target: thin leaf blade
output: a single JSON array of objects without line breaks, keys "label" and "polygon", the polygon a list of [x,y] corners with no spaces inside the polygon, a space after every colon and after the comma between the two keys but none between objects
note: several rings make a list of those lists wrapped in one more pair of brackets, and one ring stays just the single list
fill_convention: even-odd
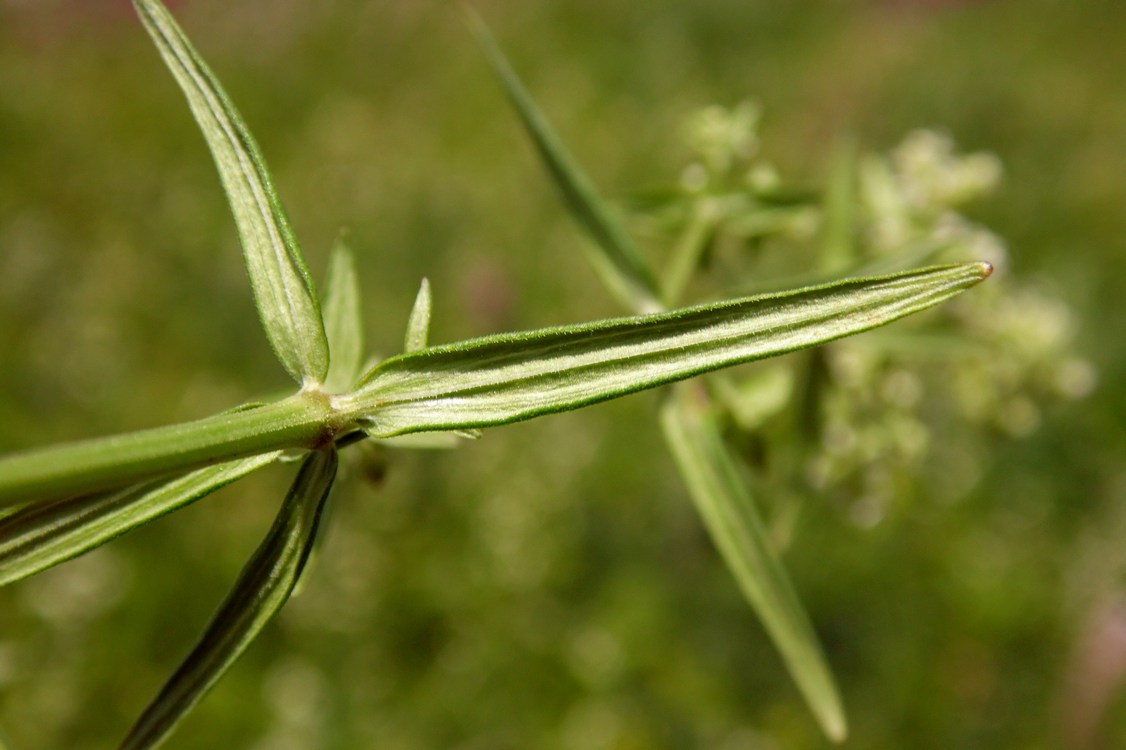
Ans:
[{"label": "thin leaf blade", "polygon": [[850,280],[778,294],[756,296],[658,314],[477,339],[390,358],[366,375],[358,391],[343,398],[339,406],[363,421],[369,434],[383,437],[415,431],[462,429],[497,425],[576,408],[737,364],[802,349],[882,325],[950,298],[986,278],[992,269],[987,263],[936,267],[876,278]]},{"label": "thin leaf blade", "polygon": [[389,448],[413,450],[448,450],[458,448],[467,440],[478,440],[482,433],[478,430],[461,430],[459,431],[437,431],[408,433],[386,438],[371,438],[376,442]]},{"label": "thin leaf blade", "polygon": [[681,298],[691,279],[698,269],[708,246],[713,240],[720,214],[709,197],[699,197],[693,202],[687,223],[672,252],[671,260],[663,279],[664,298],[672,304]]},{"label": "thin leaf blade", "polygon": [[858,158],[854,143],[850,140],[837,145],[833,156],[825,199],[825,215],[821,241],[820,272],[839,272],[855,264],[856,260],[855,242],[857,198],[857,166]]},{"label": "thin leaf blade", "polygon": [[268,340],[284,367],[301,384],[320,384],[328,369],[328,347],[314,287],[265,162],[244,121],[218,81],[164,6],[157,0],[134,0],[135,8],[163,58],[182,89],[212,153],[236,221],[256,303]]},{"label": "thin leaf blade", "polygon": [[591,238],[598,252],[592,254],[590,259],[601,279],[628,308],[645,311],[660,309],[658,282],[631,238],[616,219],[605,200],[600,196],[593,183],[564,145],[523,84],[484,22],[470,9],[464,8],[466,21],[480,48],[519,117],[540,158],[573,218]]},{"label": "thin leaf blade", "polygon": [[123,490],[84,496],[23,508],[0,520],[0,586],[20,580],[84,553],[137,527],[197,500],[276,460],[282,452],[277,451],[198,470],[179,477],[143,483]]},{"label": "thin leaf blade", "polygon": [[325,379],[325,390],[332,394],[352,386],[360,375],[364,357],[363,351],[364,339],[360,290],[352,253],[344,238],[340,236],[333,250],[328,269],[324,309],[325,331],[331,356],[328,373]]},{"label": "thin leaf blade", "polygon": [[310,453],[303,464],[269,533],[243,569],[238,579],[196,646],[134,725],[120,747],[124,750],[143,750],[159,744],[223,674],[289,598],[299,579],[316,537],[318,524],[335,476],[338,462],[335,448]]},{"label": "thin leaf blade", "polygon": [[696,507],[716,547],[783,658],[785,664],[826,735],[838,743],[847,737],[847,724],[838,689],[812,626],[781,562],[776,553],[747,488],[721,436],[713,415],[708,411],[706,395],[690,387],[694,384],[682,383],[674,387],[662,404],[659,417],[664,436]]},{"label": "thin leaf blade", "polygon": [[430,286],[428,279],[423,278],[409,317],[406,332],[404,338],[404,352],[411,353],[427,348],[429,341],[429,332],[432,303],[432,298]]}]

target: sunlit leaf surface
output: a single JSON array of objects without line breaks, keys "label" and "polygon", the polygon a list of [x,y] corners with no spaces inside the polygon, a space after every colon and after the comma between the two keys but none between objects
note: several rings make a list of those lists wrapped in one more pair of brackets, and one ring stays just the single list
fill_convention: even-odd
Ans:
[{"label": "sunlit leaf surface", "polygon": [[878,326],[941,302],[984,279],[992,270],[986,263],[936,267],[872,279],[857,279],[779,294],[751,297],[664,313],[478,339],[388,359],[368,374],[358,391],[344,399],[345,408],[366,416],[368,432],[379,437],[425,430],[458,429],[502,424],[579,407],[728,366],[809,347]]},{"label": "sunlit leaf surface", "polygon": [[328,366],[328,348],[316,296],[301,253],[259,148],[232,102],[165,7],[155,0],[133,0],[137,11],[164,59],[183,90],[214,157],[237,223],[256,302],[268,339],[285,368],[299,382],[323,382]]}]

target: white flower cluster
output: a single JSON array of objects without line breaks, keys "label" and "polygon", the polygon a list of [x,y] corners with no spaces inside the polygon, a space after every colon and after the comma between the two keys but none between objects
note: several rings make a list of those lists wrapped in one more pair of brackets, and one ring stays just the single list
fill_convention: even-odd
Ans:
[{"label": "white flower cluster", "polygon": [[[1093,365],[1071,352],[1076,325],[1068,305],[1012,277],[1007,249],[998,235],[961,213],[966,206],[991,194],[1001,182],[1002,165],[991,153],[961,154],[948,134],[919,129],[886,154],[871,154],[853,160],[849,179],[848,265],[858,269],[987,260],[999,270],[989,283],[923,317],[828,346],[818,355],[762,365],[740,379],[719,379],[716,391],[734,430],[767,446],[768,453],[792,453],[777,463],[804,467],[803,480],[809,488],[843,499],[855,523],[872,526],[885,515],[893,498],[910,498],[923,470],[954,473],[965,468],[936,466],[955,454],[935,449],[952,442],[965,446],[980,445],[999,436],[1024,437],[1039,427],[1044,406],[1053,400],[1082,398],[1092,391],[1097,380]],[[833,191],[788,193],[778,171],[761,157],[760,108],[751,102],[731,108],[708,107],[691,118],[684,133],[694,158],[681,177],[680,200],[699,212],[702,201],[714,222],[710,243],[757,247],[750,241],[770,237],[772,252],[748,255],[738,271],[758,282],[776,272],[799,273],[818,268],[825,256],[819,243],[831,221]],[[813,426],[806,418],[806,440],[783,434],[802,420],[793,415],[812,410]],[[973,479],[949,484],[959,496],[972,488]],[[737,275],[724,281],[738,288],[748,280]],[[777,481],[764,466],[763,481]]]},{"label": "white flower cluster", "polygon": [[1006,254],[1003,242],[989,230],[968,220],[957,211],[960,207],[989,195],[1001,181],[1002,167],[996,156],[988,153],[958,155],[951,137],[933,131],[922,130],[911,133],[889,156],[875,155],[864,158],[859,175],[860,199],[868,214],[867,245],[872,253],[889,254],[932,248],[958,248],[966,257],[989,261],[999,268],[1005,267]]},{"label": "white flower cluster", "polygon": [[933,262],[988,260],[1001,270],[990,282],[920,320],[833,345],[826,350],[829,378],[821,400],[821,445],[807,461],[807,479],[814,488],[848,487],[867,520],[875,517],[870,508],[885,505],[928,462],[936,460],[929,450],[937,439],[936,423],[941,421],[941,439],[978,444],[998,433],[1024,438],[1040,427],[1044,405],[1054,399],[1081,399],[1094,389],[1097,379],[1093,365],[1071,352],[1075,331],[1074,317],[1067,304],[1004,273],[1009,258],[998,236],[959,213],[961,206],[992,193],[1001,178],[1001,164],[992,154],[959,155],[950,137],[930,131],[917,131],[886,156],[865,157],[858,174],[859,193],[866,215],[859,252],[871,259],[909,253]]}]

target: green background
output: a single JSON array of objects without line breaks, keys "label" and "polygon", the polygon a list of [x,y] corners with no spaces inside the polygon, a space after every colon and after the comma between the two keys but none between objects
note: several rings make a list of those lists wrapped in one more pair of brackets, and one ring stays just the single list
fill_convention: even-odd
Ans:
[{"label": "green background", "polygon": [[[1013,273],[1066,300],[1081,321],[1076,351],[1096,363],[1100,385],[1086,401],[1049,408],[1038,431],[1024,440],[996,437],[974,491],[956,506],[936,503],[922,490],[873,528],[858,528],[836,504],[810,502],[786,560],[840,680],[857,748],[1116,747],[1125,742],[1126,592],[1126,4],[1117,1],[803,2],[582,0],[548,4],[497,0],[477,5],[567,141],[610,195],[670,178],[684,161],[679,122],[698,107],[756,97],[765,108],[765,152],[786,174],[818,180],[839,137],[884,150],[917,126],[941,126],[967,150],[991,149],[1006,165],[1004,189],[975,214],[1009,242]],[[493,431],[455,453],[396,454],[382,482],[374,465],[354,464],[336,497],[332,527],[302,593],[170,740],[168,748],[819,748],[827,745],[696,520],[654,427],[652,395]],[[201,136],[125,1],[0,3],[0,451],[199,417],[288,386],[259,329],[229,214]],[[357,252],[372,350],[395,353],[420,276],[435,287],[433,341],[617,314],[584,262],[580,243],[452,5],[401,0],[225,2],[198,0],[169,4],[237,102],[266,154],[312,269],[323,270],[337,230],[348,226]],[[270,522],[288,477],[279,467],[45,574],[0,591],[0,722],[14,749],[111,747],[185,653]]]}]

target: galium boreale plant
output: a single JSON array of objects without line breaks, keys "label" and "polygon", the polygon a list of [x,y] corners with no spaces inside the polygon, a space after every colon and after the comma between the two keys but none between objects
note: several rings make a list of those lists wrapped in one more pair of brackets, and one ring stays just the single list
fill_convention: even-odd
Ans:
[{"label": "galium boreale plant", "polygon": [[711,534],[775,641],[828,735],[839,740],[846,733],[843,713],[815,639],[722,443],[706,391],[687,379],[725,367],[808,348],[877,327],[951,298],[986,278],[993,268],[987,262],[965,262],[842,280],[689,307],[672,307],[675,296],[654,275],[519,87],[481,25],[470,19],[574,211],[597,242],[596,265],[634,315],[583,324],[484,337],[446,345],[429,345],[430,290],[424,282],[409,320],[402,353],[364,369],[359,297],[351,255],[342,243],[332,254],[323,301],[319,298],[260,151],[233,103],[159,0],[133,0],[137,12],[183,92],[211,150],[236,221],[255,300],[268,342],[298,389],[281,400],[250,403],[196,421],[28,450],[0,458],[0,583],[13,583],[69,559],[273,463],[299,462],[295,478],[270,529],[190,653],[130,728],[121,748],[149,748],[161,743],[292,595],[313,548],[337,470],[339,451],[364,440],[448,446],[485,428],[577,408],[649,388],[666,386],[661,424]]}]

